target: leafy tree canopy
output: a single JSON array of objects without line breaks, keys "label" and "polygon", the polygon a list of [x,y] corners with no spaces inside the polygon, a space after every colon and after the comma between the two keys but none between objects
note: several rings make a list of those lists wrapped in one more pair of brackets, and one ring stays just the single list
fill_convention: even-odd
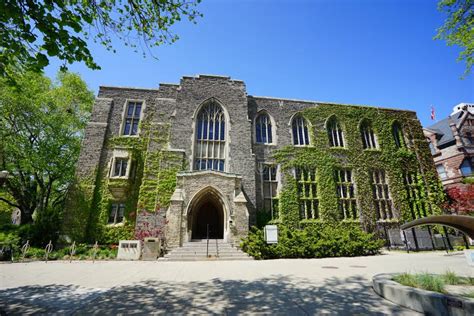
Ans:
[{"label": "leafy tree canopy", "polygon": [[99,69],[88,48],[86,40],[91,39],[102,44],[109,50],[115,52],[112,43],[112,38],[116,37],[127,45],[146,54],[152,47],[175,42],[179,37],[170,31],[170,27],[176,22],[185,17],[193,23],[201,14],[195,9],[200,0],[45,0],[2,0],[0,4],[0,75],[12,79],[19,68],[37,71],[41,70],[49,64],[49,58],[54,56],[64,62],[63,67],[76,61],[85,63],[90,69]]},{"label": "leafy tree canopy", "polygon": [[31,222],[33,212],[37,211],[38,215],[54,208],[60,209],[65,196],[65,192],[74,175],[75,166],[79,154],[82,132],[89,117],[94,97],[92,93],[78,75],[62,72],[58,74],[57,81],[53,83],[49,78],[37,73],[29,72],[17,78],[17,86],[9,85],[5,78],[0,79],[0,170],[7,170],[11,176],[3,189],[9,194],[0,194],[0,200],[9,205],[21,209],[22,223]]},{"label": "leafy tree canopy", "polygon": [[435,39],[445,39],[448,45],[457,45],[463,49],[458,57],[458,61],[464,60],[466,64],[464,76],[468,76],[474,63],[474,0],[441,0],[438,5],[439,10],[446,12],[448,15],[444,25],[439,28]]}]

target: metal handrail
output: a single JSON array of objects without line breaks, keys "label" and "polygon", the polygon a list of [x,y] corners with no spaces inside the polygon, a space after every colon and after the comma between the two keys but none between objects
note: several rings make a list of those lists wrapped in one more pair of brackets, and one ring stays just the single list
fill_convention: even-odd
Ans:
[{"label": "metal handrail", "polygon": [[220,257],[219,256],[218,240],[216,237],[215,241],[216,239],[216,258]]},{"label": "metal handrail", "polygon": [[207,224],[207,245],[206,256],[208,259],[209,255],[209,224]]}]

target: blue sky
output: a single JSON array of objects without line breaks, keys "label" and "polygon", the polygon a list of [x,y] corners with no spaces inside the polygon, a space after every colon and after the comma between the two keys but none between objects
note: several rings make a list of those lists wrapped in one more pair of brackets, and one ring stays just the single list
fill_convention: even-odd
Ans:
[{"label": "blue sky", "polygon": [[[71,65],[70,70],[80,73],[91,89],[97,92],[99,85],[110,85],[154,88],[161,82],[178,83],[182,75],[211,74],[225,75],[246,81],[248,95],[253,95],[370,105],[415,110],[424,126],[434,123],[429,118],[431,105],[435,106],[437,118],[441,119],[449,114],[453,106],[461,102],[474,102],[474,74],[461,81],[465,65],[456,61],[460,48],[448,47],[444,41],[433,40],[437,28],[443,24],[445,15],[437,10],[437,1],[425,0],[268,0],[256,1],[204,0],[198,8],[204,15],[196,25],[184,21],[172,28],[181,38],[174,45],[156,48],[153,53],[160,59],[146,58],[115,41],[116,53],[107,52],[102,46],[91,44],[90,49],[103,70],[93,71],[80,64]],[[52,62],[45,73],[53,77],[60,63]]]}]

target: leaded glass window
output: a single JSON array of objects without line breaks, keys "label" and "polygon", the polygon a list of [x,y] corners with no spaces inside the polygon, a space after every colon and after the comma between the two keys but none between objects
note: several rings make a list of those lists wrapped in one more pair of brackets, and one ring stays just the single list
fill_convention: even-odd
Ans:
[{"label": "leaded glass window", "polygon": [[300,168],[295,168],[295,175],[297,183],[297,189],[299,201],[300,213],[300,219],[319,219],[319,209],[318,190],[316,176],[316,169]]},{"label": "leaded glass window", "polygon": [[113,173],[113,177],[124,177],[127,175],[127,171],[128,159],[126,158],[115,158],[114,160]]},{"label": "leaded glass window", "polygon": [[343,219],[348,220],[353,220],[359,217],[356,198],[355,193],[354,180],[352,170],[348,169],[338,169],[334,171],[336,185],[338,201],[338,205],[340,213]]},{"label": "leaded glass window", "polygon": [[361,125],[360,129],[361,131],[361,135],[364,149],[375,149],[378,147],[377,142],[376,136],[370,123],[371,122],[364,121]]},{"label": "leaded glass window", "polygon": [[195,149],[194,170],[210,170],[225,171],[226,144],[225,138],[226,132],[226,127],[225,116],[222,107],[215,102],[211,102],[202,107],[197,116],[196,125],[196,142]]},{"label": "leaded glass window", "polygon": [[399,122],[394,122],[392,127],[392,131],[395,143],[397,148],[405,148],[406,146],[404,134],[403,130]]},{"label": "leaded glass window", "polygon": [[331,117],[333,118],[330,118],[327,124],[327,129],[329,140],[330,147],[344,147],[344,140],[343,131],[338,121],[335,117]]},{"label": "leaded glass window", "polygon": [[278,169],[277,165],[263,165],[262,172],[263,197],[264,206],[264,210],[270,213],[272,219],[278,219],[278,180],[277,175]]},{"label": "leaded glass window", "polygon": [[298,114],[293,118],[292,123],[292,128],[293,144],[296,145],[302,146],[306,146],[310,144],[309,137],[308,126],[306,121],[303,116],[302,116]]},{"label": "leaded glass window", "polygon": [[418,218],[427,216],[426,207],[426,198],[423,193],[421,186],[418,181],[418,175],[413,172],[406,172],[404,175],[404,184],[406,192],[407,200],[410,208],[411,216],[413,220]]},{"label": "leaded glass window", "polygon": [[142,107],[142,102],[128,102],[124,119],[123,131],[122,135],[130,136],[137,135],[138,133],[138,129]]},{"label": "leaded glass window", "polygon": [[256,128],[256,142],[259,143],[266,144],[270,144],[273,142],[272,137],[272,126],[270,118],[268,114],[267,113],[263,113],[257,116],[255,128]]},{"label": "leaded glass window", "polygon": [[372,170],[371,174],[373,197],[378,220],[388,220],[393,219],[393,206],[389,191],[388,180],[384,170]]},{"label": "leaded glass window", "polygon": [[108,223],[111,224],[115,224],[123,222],[124,216],[125,204],[121,203],[112,203],[109,215]]}]

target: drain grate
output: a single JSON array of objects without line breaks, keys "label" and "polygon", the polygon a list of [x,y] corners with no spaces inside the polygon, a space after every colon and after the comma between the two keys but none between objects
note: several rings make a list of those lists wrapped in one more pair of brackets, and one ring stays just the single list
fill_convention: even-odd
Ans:
[{"label": "drain grate", "polygon": [[357,268],[367,268],[367,266],[357,265],[351,265],[348,267]]},{"label": "drain grate", "polygon": [[340,269],[338,267],[334,266],[322,266],[323,269]]}]

